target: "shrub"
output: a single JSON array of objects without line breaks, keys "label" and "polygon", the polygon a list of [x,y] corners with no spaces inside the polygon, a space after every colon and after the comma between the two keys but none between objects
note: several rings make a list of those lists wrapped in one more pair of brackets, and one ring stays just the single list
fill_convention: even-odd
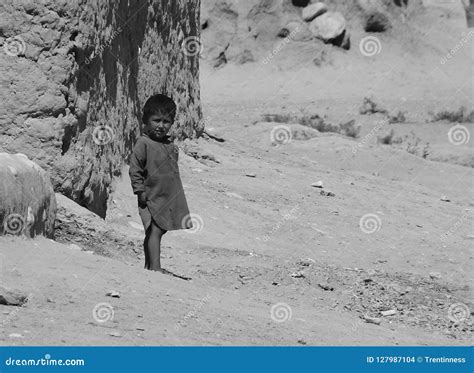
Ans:
[{"label": "shrub", "polygon": [[441,111],[434,115],[432,122],[440,121],[445,120],[449,122],[466,123],[474,123],[474,110],[468,113],[465,107],[461,106],[457,111]]},{"label": "shrub", "polygon": [[362,115],[373,114],[377,113],[388,114],[387,110],[381,108],[373,101],[369,98],[368,97],[364,97],[363,103],[358,112]]},{"label": "shrub", "polygon": [[356,138],[358,137],[361,129],[361,125],[356,125],[354,119],[351,120],[339,126],[342,132],[345,135],[349,137]]},{"label": "shrub", "polygon": [[397,114],[393,116],[389,116],[389,124],[400,123],[406,123],[406,117],[404,112],[400,111],[399,110]]},{"label": "shrub", "polygon": [[395,133],[393,129],[387,135],[383,136],[377,136],[377,143],[385,144],[386,145],[390,145],[394,143],[394,137]]},{"label": "shrub", "polygon": [[262,115],[262,121],[266,122],[289,123],[296,123],[313,128],[321,132],[329,132],[342,134],[354,138],[358,137],[361,128],[355,124],[355,120],[351,120],[343,124],[334,125],[325,121],[326,120],[317,114],[309,115],[303,110],[301,115],[281,114],[266,114]]}]

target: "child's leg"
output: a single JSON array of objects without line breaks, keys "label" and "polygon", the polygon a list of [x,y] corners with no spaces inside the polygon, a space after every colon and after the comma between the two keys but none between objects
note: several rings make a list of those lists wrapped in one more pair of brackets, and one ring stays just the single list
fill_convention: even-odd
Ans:
[{"label": "child's leg", "polygon": [[148,260],[149,265],[148,269],[156,271],[161,269],[160,255],[161,253],[161,239],[163,235],[166,231],[161,229],[160,227],[155,224],[153,220],[152,220],[150,228],[150,233],[147,247],[149,262]]},{"label": "child's leg", "polygon": [[149,269],[149,259],[148,244],[150,236],[151,230],[151,225],[147,228],[144,243],[145,264],[144,268],[147,269]]}]

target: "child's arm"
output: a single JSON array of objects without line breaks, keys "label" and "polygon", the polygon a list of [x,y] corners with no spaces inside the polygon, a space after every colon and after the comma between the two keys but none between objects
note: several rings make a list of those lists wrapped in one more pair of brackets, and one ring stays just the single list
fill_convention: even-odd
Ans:
[{"label": "child's arm", "polygon": [[137,195],[141,204],[146,203],[144,181],[145,183],[146,171],[145,167],[146,165],[146,144],[142,141],[139,140],[136,144],[133,150],[130,161],[130,165],[129,174],[131,182],[133,193]]}]

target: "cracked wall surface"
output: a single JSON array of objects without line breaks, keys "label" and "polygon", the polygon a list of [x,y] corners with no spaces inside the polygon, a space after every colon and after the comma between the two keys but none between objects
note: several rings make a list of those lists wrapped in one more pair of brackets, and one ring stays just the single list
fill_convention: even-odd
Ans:
[{"label": "cracked wall surface", "polygon": [[199,38],[199,0],[182,0],[170,2],[165,0],[122,0],[116,1],[80,0],[76,2],[44,0],[40,1],[7,0],[0,3],[0,66],[1,70],[0,125],[0,151],[23,153],[50,173],[55,191],[60,192],[103,217],[106,213],[107,200],[113,178],[119,175],[123,163],[127,161],[134,143],[140,133],[141,108],[149,95],[160,92],[172,96],[178,104],[177,119],[171,133],[179,140],[199,136],[203,130],[199,92],[199,54],[188,48],[185,42]]}]

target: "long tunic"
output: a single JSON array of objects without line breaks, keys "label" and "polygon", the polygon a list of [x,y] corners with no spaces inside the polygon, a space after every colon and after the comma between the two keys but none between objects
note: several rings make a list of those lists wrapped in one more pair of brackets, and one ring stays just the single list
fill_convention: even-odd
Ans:
[{"label": "long tunic", "polygon": [[173,230],[184,229],[192,227],[189,211],[178,168],[178,147],[167,138],[161,141],[155,141],[145,134],[138,139],[131,156],[129,173],[134,194],[145,192],[147,202],[145,207],[139,207],[139,212],[146,232],[152,220],[161,228],[165,230]]}]

